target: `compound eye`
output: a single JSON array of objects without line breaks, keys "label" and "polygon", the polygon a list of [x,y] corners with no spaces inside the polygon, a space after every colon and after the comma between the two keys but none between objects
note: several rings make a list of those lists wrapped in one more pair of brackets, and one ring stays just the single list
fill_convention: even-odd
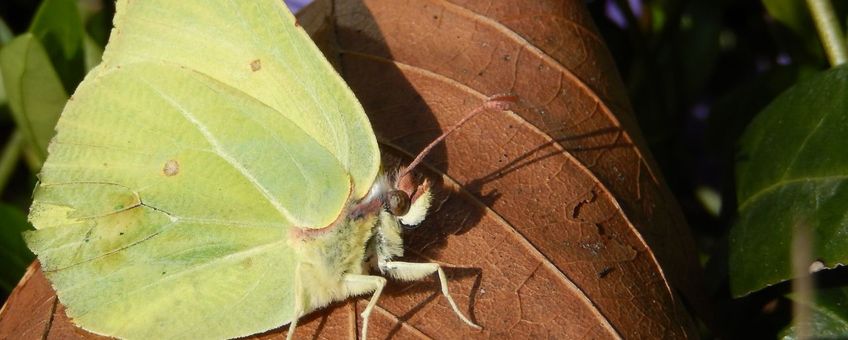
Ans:
[{"label": "compound eye", "polygon": [[408,195],[404,192],[400,190],[392,190],[386,194],[384,205],[391,214],[395,216],[401,216],[405,215],[408,211],[410,207],[410,199]]}]

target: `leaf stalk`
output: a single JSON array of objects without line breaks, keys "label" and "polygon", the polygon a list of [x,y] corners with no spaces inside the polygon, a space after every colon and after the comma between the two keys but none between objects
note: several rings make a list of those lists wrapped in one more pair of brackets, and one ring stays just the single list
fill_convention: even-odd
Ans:
[{"label": "leaf stalk", "polygon": [[836,17],[834,9],[830,0],[807,0],[807,5],[811,13],[821,40],[824,49],[826,53],[831,66],[836,66],[845,63],[848,59],[848,48],[839,22]]}]

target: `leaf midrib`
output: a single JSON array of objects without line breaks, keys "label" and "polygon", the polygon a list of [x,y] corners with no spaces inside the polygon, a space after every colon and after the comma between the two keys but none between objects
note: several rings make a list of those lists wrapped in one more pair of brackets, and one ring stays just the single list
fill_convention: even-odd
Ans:
[{"label": "leaf midrib", "polygon": [[848,179],[848,174],[844,175],[835,175],[815,177],[809,177],[790,179],[782,179],[764,188],[750,196],[739,204],[739,211],[743,211],[762,197],[772,192],[787,186],[799,183],[808,182],[819,181],[823,182],[830,181],[843,180]]}]

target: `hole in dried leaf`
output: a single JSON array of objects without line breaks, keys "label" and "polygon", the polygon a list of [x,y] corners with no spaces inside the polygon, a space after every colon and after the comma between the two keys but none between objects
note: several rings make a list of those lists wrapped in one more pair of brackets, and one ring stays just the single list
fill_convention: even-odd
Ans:
[{"label": "hole in dried leaf", "polygon": [[581,210],[585,205],[590,204],[595,202],[597,198],[596,192],[592,189],[581,197],[574,203],[572,204],[570,216],[566,217],[572,220],[586,221],[585,219],[581,219],[580,216]]}]

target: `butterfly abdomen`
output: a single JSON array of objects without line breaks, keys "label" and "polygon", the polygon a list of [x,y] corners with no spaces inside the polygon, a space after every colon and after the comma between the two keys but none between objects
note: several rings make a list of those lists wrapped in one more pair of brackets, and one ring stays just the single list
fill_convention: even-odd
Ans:
[{"label": "butterfly abdomen", "polygon": [[363,265],[366,251],[366,244],[372,236],[374,226],[377,221],[377,215],[367,215],[360,218],[347,218],[337,226],[331,226],[329,231],[317,235],[298,237],[290,240],[290,244],[295,248],[299,258],[300,282],[309,282],[303,288],[306,312],[322,307],[332,302],[344,299],[351,295],[344,286],[342,281],[345,274],[364,274],[366,270]]}]

